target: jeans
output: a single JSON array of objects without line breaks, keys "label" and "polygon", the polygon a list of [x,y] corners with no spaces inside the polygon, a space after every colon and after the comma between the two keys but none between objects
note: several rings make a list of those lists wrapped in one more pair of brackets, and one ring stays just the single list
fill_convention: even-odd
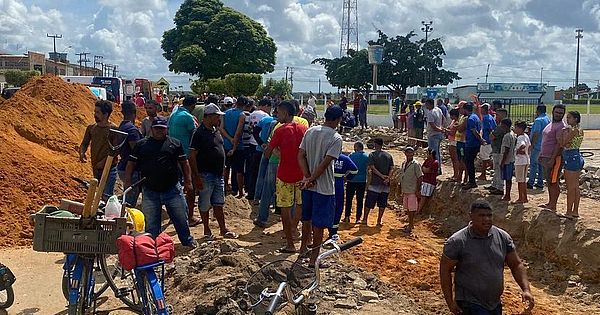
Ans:
[{"label": "jeans", "polygon": [[267,158],[263,155],[262,155],[259,166],[256,182],[254,196],[254,200],[260,200],[262,195],[263,188],[265,177],[267,173],[269,158]]},{"label": "jeans", "polygon": [[[117,168],[116,165],[112,166],[108,174],[108,179],[107,179],[103,194],[103,199],[106,200],[114,194],[114,189],[118,174]],[[102,170],[94,170],[93,172],[94,178],[95,178],[99,181],[101,180],[102,172]]]},{"label": "jeans", "polygon": [[262,223],[266,223],[268,219],[269,215],[269,209],[270,205],[274,203],[275,197],[276,177],[278,165],[273,163],[268,163],[266,177],[265,175],[262,193],[259,205],[258,217],[257,219]]},{"label": "jeans", "polygon": [[[430,150],[434,150],[436,153],[436,158],[439,163],[440,166],[442,165],[442,156],[440,150],[440,146],[441,142],[444,138],[444,134],[437,134],[429,136],[428,137],[428,147]],[[440,167],[439,166],[438,172],[441,176],[441,171],[442,167]]]},{"label": "jeans", "polygon": [[[137,201],[139,197],[141,191],[139,187],[140,186],[136,186],[128,193],[125,199],[126,203],[130,206],[135,208],[137,205]],[[131,184],[133,184],[137,182],[137,181],[141,179],[141,175],[140,172],[134,171],[132,175],[131,182]],[[121,181],[124,182],[125,178],[125,172],[124,170],[122,171],[118,171],[118,176]],[[127,187],[123,187],[124,190]]]},{"label": "jeans", "polygon": [[492,153],[493,166],[494,172],[491,185],[492,187],[502,191],[504,190],[504,182],[502,179],[502,169],[501,165],[502,159],[502,154],[498,153]]},{"label": "jeans", "polygon": [[142,204],[142,211],[145,217],[146,232],[151,234],[153,237],[157,237],[161,232],[161,208],[164,205],[178,235],[180,242],[185,246],[191,245],[193,241],[193,237],[191,236],[188,224],[188,210],[186,200],[183,193],[181,185],[178,183],[167,191],[161,192],[153,191],[144,187],[142,193],[143,197]]},{"label": "jeans", "polygon": [[533,149],[531,153],[530,160],[530,166],[527,184],[533,186],[535,181],[537,186],[543,187],[543,168],[542,164],[538,161],[540,153],[540,150]]},{"label": "jeans", "polygon": [[465,147],[465,163],[467,171],[469,182],[469,184],[476,184],[475,169],[475,160],[479,151],[480,147],[481,146],[478,146],[474,147]]},{"label": "jeans", "polygon": [[465,315],[502,315],[502,304],[499,304],[495,309],[491,310],[489,310],[477,304],[472,303],[465,301],[457,301],[457,303],[462,310],[462,314]]},{"label": "jeans", "polygon": [[351,213],[352,205],[352,201],[356,193],[356,220],[360,219],[362,216],[364,196],[365,196],[366,183],[353,182],[347,181],[346,194],[345,217],[350,217]]}]

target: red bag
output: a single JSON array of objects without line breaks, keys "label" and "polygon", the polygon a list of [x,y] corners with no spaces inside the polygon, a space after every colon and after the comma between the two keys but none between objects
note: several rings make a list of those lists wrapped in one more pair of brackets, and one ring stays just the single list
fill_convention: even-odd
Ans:
[{"label": "red bag", "polygon": [[137,267],[155,263],[162,260],[168,263],[172,262],[174,257],[174,244],[172,239],[167,233],[161,233],[155,241],[150,234],[140,234],[135,236],[127,235],[120,236],[117,240],[118,256],[122,267],[126,270],[131,270]]}]

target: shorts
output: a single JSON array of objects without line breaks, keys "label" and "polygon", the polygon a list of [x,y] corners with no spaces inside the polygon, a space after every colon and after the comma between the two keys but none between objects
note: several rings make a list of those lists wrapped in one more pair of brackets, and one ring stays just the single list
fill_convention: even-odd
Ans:
[{"label": "shorts", "polygon": [[506,164],[502,165],[501,170],[501,174],[502,180],[507,181],[511,181],[513,176],[514,170],[514,162],[513,162]]},{"label": "shorts", "polygon": [[302,196],[300,186],[300,182],[294,183],[286,183],[277,178],[276,183],[276,206],[283,208],[291,208],[294,204],[298,205],[302,205]]},{"label": "shorts", "polygon": [[491,158],[492,149],[491,144],[485,144],[487,145],[482,145],[479,152],[479,158],[483,161],[489,161]]},{"label": "shorts", "polygon": [[311,221],[312,226],[319,228],[330,228],[333,226],[335,213],[335,195],[325,195],[309,190],[303,190],[301,194],[303,199],[302,208],[302,221]]},{"label": "shorts", "polygon": [[245,157],[245,151],[242,149],[237,149],[232,156],[228,156],[226,157],[226,161],[225,163],[226,167],[231,167],[234,172],[239,173],[243,173],[244,171]]},{"label": "shorts", "polygon": [[515,175],[517,183],[525,183],[527,178],[528,166],[527,164],[523,165],[516,165],[515,168]]},{"label": "shorts", "polygon": [[456,147],[457,153],[457,157],[459,161],[464,161],[465,159],[465,142],[461,142],[457,141]]},{"label": "shorts", "polygon": [[548,161],[549,163],[550,158],[540,157],[540,161],[542,165],[543,170],[545,179],[548,184],[554,184],[559,182],[563,164],[560,156],[558,156],[555,161],[553,165],[547,166]]},{"label": "shorts", "polygon": [[423,182],[421,186],[421,195],[425,197],[431,197],[433,194],[436,188],[436,185],[435,185],[428,183]]},{"label": "shorts", "polygon": [[387,206],[389,192],[375,192],[371,190],[368,190],[366,195],[365,202],[365,207],[368,209],[374,209],[376,205],[380,208],[386,208]]},{"label": "shorts", "polygon": [[416,212],[418,208],[418,202],[416,194],[412,193],[404,193],[403,196],[403,206],[406,211],[412,212]]},{"label": "shorts", "polygon": [[201,173],[200,175],[203,181],[203,188],[200,192],[198,198],[198,207],[201,212],[205,212],[209,210],[211,206],[223,206],[225,203],[224,180],[222,174],[217,175],[210,173]]},{"label": "shorts", "polygon": [[399,117],[400,117],[400,121],[403,122],[407,122],[407,118],[406,113],[401,113]]},{"label": "shorts", "polygon": [[563,151],[562,156],[564,162],[563,165],[564,169],[570,171],[577,172],[582,170],[584,165],[584,160],[580,153],[578,149],[569,149]]}]

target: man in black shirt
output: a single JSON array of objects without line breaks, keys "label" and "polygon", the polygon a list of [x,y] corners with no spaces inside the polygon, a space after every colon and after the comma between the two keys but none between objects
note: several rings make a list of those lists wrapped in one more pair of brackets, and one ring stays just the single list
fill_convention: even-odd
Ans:
[{"label": "man in black shirt", "polygon": [[238,238],[237,234],[231,231],[226,228],[223,208],[225,201],[225,194],[223,173],[225,165],[225,151],[223,145],[223,139],[217,127],[221,120],[221,116],[224,114],[217,105],[211,103],[205,107],[203,120],[201,124],[194,132],[192,136],[190,148],[190,161],[193,179],[195,188],[199,190],[199,208],[204,228],[204,236],[206,240],[214,239],[209,226],[209,210],[212,205],[215,217],[219,225],[220,233],[224,238]]},{"label": "man in black shirt", "polygon": [[190,233],[187,215],[188,214],[186,201],[179,183],[178,166],[183,170],[184,178],[184,189],[188,191],[193,189],[190,174],[190,167],[180,142],[173,138],[167,136],[167,121],[161,117],[155,117],[152,123],[152,135],[139,141],[130,155],[126,170],[125,188],[130,186],[133,172],[137,170],[141,172],[141,177],[146,178],[142,188],[143,201],[142,208],[145,218],[146,231],[156,237],[161,231],[161,209],[164,204],[183,246],[195,247],[196,243]]}]

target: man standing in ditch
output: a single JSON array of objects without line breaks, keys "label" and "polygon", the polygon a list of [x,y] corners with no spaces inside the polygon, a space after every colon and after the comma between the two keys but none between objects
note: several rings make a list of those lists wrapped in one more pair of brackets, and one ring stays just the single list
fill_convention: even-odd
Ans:
[{"label": "man standing in ditch", "polygon": [[[324,229],[333,227],[335,212],[335,192],[334,161],[340,156],[342,148],[342,137],[335,131],[341,122],[344,111],[338,106],[328,107],[325,113],[325,124],[312,127],[307,130],[300,145],[300,150],[298,156],[300,167],[304,176],[302,183],[302,239],[300,253],[303,253],[310,241],[311,227],[313,236],[312,247],[319,247],[323,240]],[[319,250],[312,250],[310,257],[310,266],[314,265],[319,254]]]},{"label": "man standing in ditch", "polygon": [[[492,224],[492,208],[487,201],[480,199],[472,203],[470,209],[470,216],[471,222],[464,228],[455,233],[445,242],[440,264],[440,282],[445,299],[450,311],[454,314],[473,314],[502,315],[501,297],[504,287],[504,267],[505,263],[510,269],[513,277],[522,290],[522,299],[530,311],[534,306],[534,298],[531,292],[525,267],[518,255],[512,239],[508,233]],[[455,271],[454,280],[451,274]]]},{"label": "man standing in ditch", "polygon": [[[80,162],[84,163],[87,162],[86,152],[89,146],[93,175],[96,179],[100,180],[105,165],[106,159],[111,152],[109,141],[109,137],[110,129],[118,129],[118,127],[108,121],[113,109],[112,103],[105,100],[100,100],[95,103],[94,116],[95,123],[87,126],[79,151]],[[117,177],[117,165],[118,159],[114,159],[111,167],[103,194],[103,200],[107,200],[114,192],[114,188]]]},{"label": "man standing in ditch", "polygon": [[560,193],[559,181],[562,168],[562,157],[561,159],[562,148],[559,144],[559,138],[562,130],[565,126],[563,120],[566,109],[564,105],[560,104],[553,107],[552,116],[552,122],[543,129],[542,135],[541,150],[539,156],[539,162],[542,164],[545,178],[548,189],[549,199],[548,203],[539,206],[542,208],[556,213],[556,206]]},{"label": "man standing in ditch", "polygon": [[378,228],[382,225],[381,221],[387,204],[390,188],[390,176],[392,172],[394,163],[391,155],[383,150],[383,138],[373,138],[374,151],[369,154],[368,161],[368,167],[372,174],[371,182],[367,189],[364,217],[361,223],[367,225],[370,212],[376,205],[379,209],[377,224]]}]

